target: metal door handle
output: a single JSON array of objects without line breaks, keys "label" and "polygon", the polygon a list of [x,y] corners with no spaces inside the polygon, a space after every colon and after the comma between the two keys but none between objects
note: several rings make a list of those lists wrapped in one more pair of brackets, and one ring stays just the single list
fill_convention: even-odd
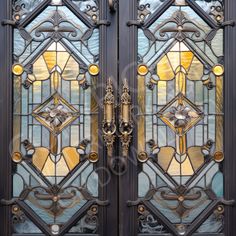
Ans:
[{"label": "metal door handle", "polygon": [[121,141],[122,147],[122,155],[123,157],[127,157],[129,153],[129,148],[132,138],[133,129],[134,127],[132,117],[132,100],[131,98],[129,86],[127,80],[125,79],[123,83],[123,87],[122,92],[120,104],[120,110],[119,129],[120,134],[119,136]]},{"label": "metal door handle", "polygon": [[106,93],[104,99],[103,106],[104,104],[104,117],[102,131],[103,129],[103,135],[104,141],[106,145],[107,148],[108,160],[109,165],[111,168],[112,162],[113,148],[116,137],[116,133],[115,135],[117,129],[115,119],[115,99],[113,86],[111,78],[109,78],[107,84],[106,89]]}]

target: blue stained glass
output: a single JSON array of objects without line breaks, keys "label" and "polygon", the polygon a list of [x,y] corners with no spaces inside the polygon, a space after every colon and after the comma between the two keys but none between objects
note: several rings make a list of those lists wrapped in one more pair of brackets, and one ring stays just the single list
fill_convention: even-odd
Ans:
[{"label": "blue stained glass", "polygon": [[214,191],[217,196],[217,197],[222,198],[224,195],[224,178],[222,173],[220,172],[218,172],[214,177],[212,180],[212,186],[211,186],[213,191]]}]

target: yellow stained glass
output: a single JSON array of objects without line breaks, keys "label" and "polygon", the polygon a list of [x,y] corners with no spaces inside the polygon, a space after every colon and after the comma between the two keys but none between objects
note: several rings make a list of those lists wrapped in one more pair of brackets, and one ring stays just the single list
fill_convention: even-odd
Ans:
[{"label": "yellow stained glass", "polygon": [[46,161],[49,156],[50,153],[48,149],[46,148],[40,147],[42,148],[35,148],[35,151],[33,155],[32,161],[35,167],[41,171],[43,167],[44,166]]},{"label": "yellow stained glass", "polygon": [[175,72],[176,70],[180,65],[180,53],[178,52],[169,52],[167,55],[169,59],[170,63],[170,64],[172,67]]},{"label": "yellow stained glass", "polygon": [[62,72],[63,71],[70,56],[68,52],[58,52],[57,55],[57,64],[60,68]]},{"label": "yellow stained glass", "polygon": [[37,60],[33,65],[33,72],[36,78],[36,80],[44,80],[48,79],[50,74],[49,73],[46,63],[43,56],[40,56]]},{"label": "yellow stained glass", "polygon": [[193,59],[194,55],[192,52],[188,51],[189,52],[181,52],[181,65],[186,69],[184,70],[188,71]]},{"label": "yellow stained glass", "polygon": [[62,153],[68,166],[70,170],[73,170],[80,162],[80,154],[78,153],[76,148],[72,147],[67,147],[63,149]]},{"label": "yellow stained glass", "polygon": [[47,160],[43,168],[42,173],[44,176],[54,176],[55,174],[55,163],[52,161],[50,155],[47,159]]},{"label": "yellow stained glass", "polygon": [[186,176],[190,176],[194,174],[194,172],[189,159],[187,156],[186,159],[182,162],[184,163],[179,163],[174,157],[169,167],[168,172],[170,175],[175,176],[181,176],[179,175]]},{"label": "yellow stained glass", "polygon": [[56,51],[46,51],[43,55],[49,70],[50,71],[54,68],[57,62],[56,59]]},{"label": "yellow stained glass", "polygon": [[164,170],[166,171],[174,155],[175,151],[175,149],[171,147],[161,147],[159,152],[158,155],[158,163],[163,169]]},{"label": "yellow stained glass", "polygon": [[195,80],[193,81],[201,80],[202,76],[203,76],[204,68],[203,64],[195,57],[194,56],[192,63],[188,72],[188,76],[187,76],[189,80]]},{"label": "yellow stained glass", "polygon": [[62,155],[60,159],[57,163],[56,166],[56,176],[65,176],[69,173],[69,169],[64,158],[63,157]]},{"label": "yellow stained glass", "polygon": [[204,163],[204,156],[202,152],[202,147],[190,147],[187,152],[190,159],[193,167],[195,171],[201,167]]},{"label": "yellow stained glass", "polygon": [[159,76],[160,80],[172,80],[174,77],[175,76],[169,61],[167,57],[168,56],[165,56],[158,62],[157,67],[157,75]]},{"label": "yellow stained glass", "polygon": [[79,70],[79,65],[75,59],[71,56],[68,61],[65,68],[63,73],[62,75],[63,79],[68,80],[74,80],[78,77],[80,69]]}]

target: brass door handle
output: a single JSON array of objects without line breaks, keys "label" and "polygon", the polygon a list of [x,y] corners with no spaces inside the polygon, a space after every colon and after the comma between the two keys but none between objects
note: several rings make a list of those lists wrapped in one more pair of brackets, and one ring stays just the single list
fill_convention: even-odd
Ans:
[{"label": "brass door handle", "polygon": [[129,86],[127,80],[125,79],[123,83],[123,87],[122,92],[120,104],[120,110],[119,129],[120,134],[119,136],[121,141],[122,147],[122,153],[123,157],[127,157],[129,153],[129,148],[132,138],[133,129],[134,127],[132,117],[132,100],[131,98]]},{"label": "brass door handle", "polygon": [[112,81],[109,77],[106,88],[106,93],[104,99],[103,106],[104,104],[104,115],[103,126],[102,131],[103,129],[103,135],[104,141],[106,145],[108,157],[110,160],[113,154],[113,148],[116,136],[115,134],[117,129],[116,123],[115,120],[115,99],[113,86]]},{"label": "brass door handle", "polygon": [[114,144],[117,136],[116,133],[117,129],[116,120],[116,113],[115,108],[116,110],[114,91],[112,81],[109,77],[106,87],[106,92],[103,103],[104,109],[104,118],[102,127],[103,133],[103,137],[107,150],[108,160],[108,164],[112,171],[115,171],[115,159],[118,166],[119,165],[118,172],[122,171],[123,174],[126,169],[127,165],[127,157],[129,153],[129,149],[132,138],[133,129],[134,127],[132,117],[132,103],[131,98],[130,91],[127,80],[124,80],[120,103],[119,108],[120,108],[119,115],[119,137],[121,142],[122,148],[122,157],[119,157],[119,159],[113,157],[114,151]]}]

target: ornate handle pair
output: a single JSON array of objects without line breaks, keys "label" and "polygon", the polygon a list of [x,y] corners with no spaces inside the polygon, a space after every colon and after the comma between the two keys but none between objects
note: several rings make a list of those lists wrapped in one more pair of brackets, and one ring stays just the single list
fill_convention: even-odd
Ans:
[{"label": "ornate handle pair", "polygon": [[133,126],[132,116],[131,113],[132,109],[132,105],[130,91],[127,80],[124,80],[120,103],[119,108],[119,133],[117,136],[116,113],[116,108],[114,92],[112,81],[109,77],[106,88],[106,94],[104,100],[104,110],[103,131],[103,135],[105,144],[106,144],[110,167],[113,160],[111,160],[114,152],[113,148],[116,137],[118,136],[120,139],[122,147],[122,155],[124,159],[128,156],[130,143],[132,138]]}]

